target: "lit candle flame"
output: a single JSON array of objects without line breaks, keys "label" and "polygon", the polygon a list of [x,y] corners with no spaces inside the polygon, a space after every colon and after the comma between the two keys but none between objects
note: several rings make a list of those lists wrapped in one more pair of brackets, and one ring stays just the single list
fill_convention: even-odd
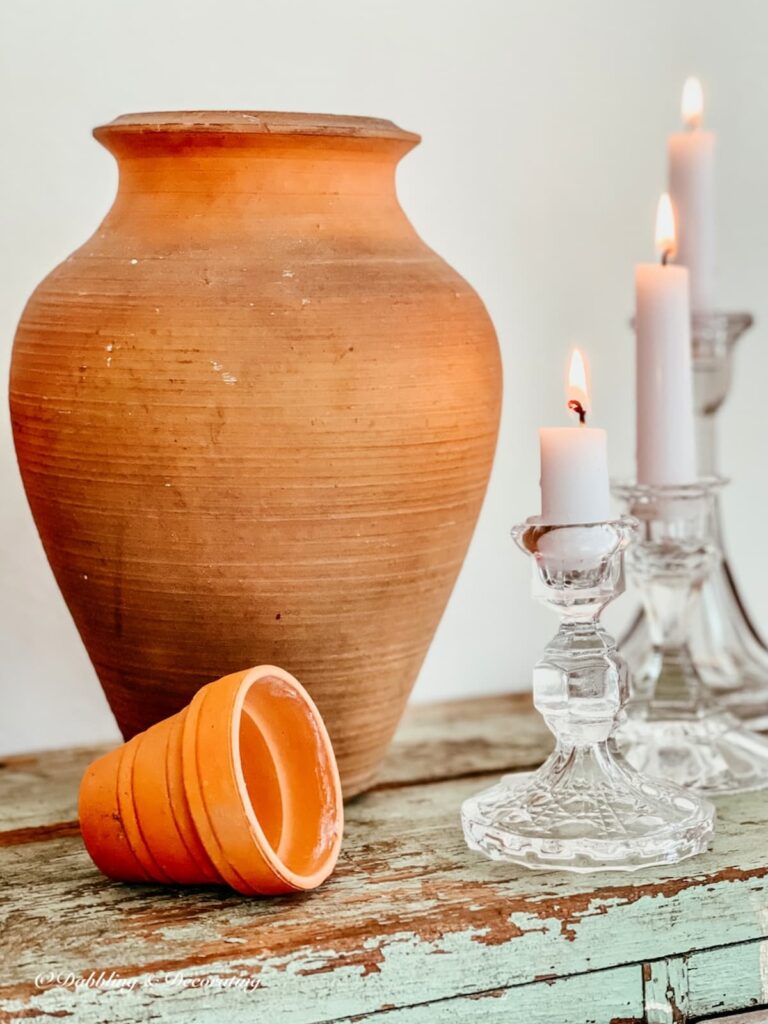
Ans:
[{"label": "lit candle flame", "polygon": [[663,193],[659,200],[657,211],[655,235],[655,241],[656,247],[662,258],[662,263],[666,263],[670,257],[674,256],[677,246],[676,240],[675,219],[671,198],[668,193]]},{"label": "lit candle flame", "polygon": [[589,406],[588,368],[586,361],[580,350],[575,348],[572,354],[570,362],[566,392],[568,408],[577,413],[581,424],[584,424]]},{"label": "lit candle flame", "polygon": [[682,95],[682,118],[686,127],[693,130],[697,129],[702,125],[703,107],[703,93],[700,80],[695,77],[689,77],[684,84]]}]

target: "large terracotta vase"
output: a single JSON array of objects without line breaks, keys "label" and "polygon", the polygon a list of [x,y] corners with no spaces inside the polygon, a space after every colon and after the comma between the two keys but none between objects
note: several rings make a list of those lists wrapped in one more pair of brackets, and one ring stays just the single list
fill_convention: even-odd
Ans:
[{"label": "large terracotta vase", "polygon": [[251,664],[273,662],[300,677],[316,700],[334,742],[347,796],[369,786],[397,723],[462,563],[484,495],[497,433],[502,379],[496,338],[485,308],[468,284],[422,242],[397,203],[395,165],[419,140],[387,121],[322,115],[194,112],[128,115],[95,130],[95,136],[119,161],[119,188],[114,204],[93,236],[44,280],[26,306],[16,337],[11,376],[11,406],[16,447],[26,490],[48,559],[126,738],[181,709],[201,684]]}]

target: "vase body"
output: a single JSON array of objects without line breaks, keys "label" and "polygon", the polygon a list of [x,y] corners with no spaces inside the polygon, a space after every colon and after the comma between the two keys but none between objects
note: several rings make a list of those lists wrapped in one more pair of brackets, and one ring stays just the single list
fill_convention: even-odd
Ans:
[{"label": "vase body", "polygon": [[262,661],[280,665],[304,680],[330,729],[347,797],[369,786],[409,694],[464,557],[483,498],[494,452],[500,406],[501,372],[495,333],[481,302],[466,282],[421,241],[396,202],[395,164],[419,139],[385,121],[310,115],[186,113],[126,116],[94,132],[118,160],[120,181],[115,203],[93,236],[43,281],[27,304],[15,339],[10,388],[15,445],[26,491],[48,558],[125,738],[180,710],[209,679]]}]

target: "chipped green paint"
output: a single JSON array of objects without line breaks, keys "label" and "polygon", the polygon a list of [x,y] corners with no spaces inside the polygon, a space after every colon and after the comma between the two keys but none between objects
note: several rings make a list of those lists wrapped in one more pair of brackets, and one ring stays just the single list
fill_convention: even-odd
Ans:
[{"label": "chipped green paint", "polygon": [[687,959],[679,957],[645,964],[643,968],[644,988],[644,998],[647,1024],[682,1024],[688,1016],[689,988]]},{"label": "chipped green paint", "polygon": [[[690,1014],[697,1017],[707,1014],[732,1012],[749,1007],[768,1005],[768,940],[704,950],[688,956],[689,997],[688,1002]],[[713,924],[713,938],[718,939],[719,922]],[[768,1022],[768,1009],[762,1012],[763,1022]]]},{"label": "chipped green paint", "polygon": [[[317,894],[252,901],[224,891],[117,885],[100,876],[88,859],[73,825],[76,781],[88,757],[74,753],[13,760],[0,775],[0,874],[5,884],[0,900],[3,948],[10,963],[0,978],[0,1019],[74,1015],[77,1022],[204,1021],[311,1024],[352,1018],[402,1024],[472,1021],[577,1024],[615,1020],[674,1023],[711,1012],[744,1009],[765,1000],[763,939],[768,937],[768,866],[765,859],[768,801],[763,794],[747,794],[720,801],[718,834],[711,852],[685,864],[635,874],[572,876],[491,863],[465,849],[458,822],[460,800],[489,781],[485,772],[519,767],[544,754],[547,740],[536,718],[516,701],[497,700],[419,711],[405,726],[379,789],[348,805],[346,839],[336,875]],[[34,985],[38,972],[114,972],[131,991]],[[726,965],[731,976],[715,982],[701,957]],[[517,734],[522,740],[503,760],[505,745]],[[519,712],[514,722],[501,713],[505,705]]]},{"label": "chipped green paint", "polygon": [[644,1020],[643,987],[640,965],[629,965],[616,968],[489,992],[485,992],[400,1008],[384,1013],[374,1013],[355,1018],[356,1024],[601,1024],[611,1022],[628,1024]]}]

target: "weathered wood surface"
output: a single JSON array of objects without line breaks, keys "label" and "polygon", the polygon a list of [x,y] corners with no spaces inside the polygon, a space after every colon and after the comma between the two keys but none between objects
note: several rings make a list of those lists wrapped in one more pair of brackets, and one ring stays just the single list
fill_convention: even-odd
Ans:
[{"label": "weathered wood surface", "polygon": [[[538,765],[551,748],[551,736],[538,715],[532,714],[529,695],[516,694],[511,696],[456,701],[409,708],[377,779],[376,790],[409,784],[530,768]],[[19,831],[18,839],[23,841],[28,830],[54,826],[59,830],[67,823],[70,831],[77,832],[76,817],[77,790],[84,766],[110,748],[98,746],[10,756],[0,759],[0,815],[1,843],[12,841],[9,832]]]},{"label": "weathered wood surface", "polygon": [[[375,790],[348,806],[346,838],[337,872],[327,885],[312,895],[259,901],[216,890],[123,886],[104,879],[88,860],[77,832],[75,802],[78,778],[92,751],[10,758],[0,772],[0,860],[3,968],[0,978],[0,1020],[54,1017],[86,1022],[205,1021],[310,1024],[342,1019],[407,1024],[481,1022],[577,1024],[612,1020],[678,1022],[768,1004],[768,927],[768,796],[752,793],[719,801],[719,829],[712,851],[682,865],[632,874],[572,876],[564,873],[535,873],[486,861],[465,849],[458,820],[460,801],[503,771],[529,767],[543,757],[550,743],[525,697],[492,699],[411,710]],[[101,983],[75,989],[73,980],[92,976]]]}]

